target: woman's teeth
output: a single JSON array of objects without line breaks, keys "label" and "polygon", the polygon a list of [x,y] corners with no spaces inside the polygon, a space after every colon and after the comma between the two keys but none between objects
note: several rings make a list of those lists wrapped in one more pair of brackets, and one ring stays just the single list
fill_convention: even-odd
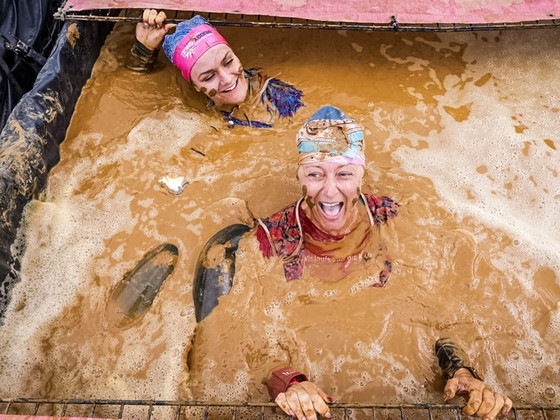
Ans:
[{"label": "woman's teeth", "polygon": [[326,215],[331,217],[336,216],[339,214],[342,209],[344,203],[340,202],[338,203],[319,203],[321,208]]},{"label": "woman's teeth", "polygon": [[229,88],[222,91],[223,92],[229,92],[235,89],[237,85],[238,81],[237,79],[234,84]]}]

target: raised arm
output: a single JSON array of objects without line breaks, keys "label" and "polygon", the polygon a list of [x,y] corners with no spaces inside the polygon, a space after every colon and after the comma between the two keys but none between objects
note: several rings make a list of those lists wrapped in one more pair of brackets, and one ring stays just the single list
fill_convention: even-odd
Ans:
[{"label": "raised arm", "polygon": [[166,16],[165,12],[152,9],[145,9],[143,13],[143,22],[136,24],[136,40],[130,51],[130,54],[126,64],[129,69],[140,72],[148,72],[153,70],[159,50],[167,33],[177,25],[165,22]]}]

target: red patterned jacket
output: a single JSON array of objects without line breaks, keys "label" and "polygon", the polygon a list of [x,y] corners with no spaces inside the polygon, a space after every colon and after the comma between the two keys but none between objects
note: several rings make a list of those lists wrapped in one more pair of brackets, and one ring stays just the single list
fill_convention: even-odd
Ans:
[{"label": "red patterned jacket", "polygon": [[[274,255],[281,257],[284,261],[284,271],[287,281],[295,280],[302,278],[304,263],[304,248],[302,231],[307,223],[312,223],[304,214],[300,206],[302,199],[267,218],[258,220],[259,224],[256,234],[260,244],[260,250],[267,259]],[[384,196],[376,196],[368,194],[361,194],[361,200],[367,202],[372,225],[379,226],[398,214],[398,204],[391,198]],[[384,285],[391,270],[390,260],[385,260],[385,268],[380,274],[380,286]]]}]

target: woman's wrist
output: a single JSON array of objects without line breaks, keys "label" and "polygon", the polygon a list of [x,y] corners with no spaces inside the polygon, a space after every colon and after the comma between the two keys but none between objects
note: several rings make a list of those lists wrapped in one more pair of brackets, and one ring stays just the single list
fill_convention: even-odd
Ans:
[{"label": "woman's wrist", "polygon": [[[286,392],[288,388],[292,385],[296,383],[303,382],[308,380],[306,376],[300,372],[299,372],[288,366],[283,368],[274,370],[270,374],[267,381],[267,387],[272,400],[274,401],[279,393]],[[295,380],[296,382],[292,382]]]},{"label": "woman's wrist", "polygon": [[159,48],[152,50],[145,45],[137,39],[136,40],[130,51],[129,57],[126,66],[128,68],[131,70],[141,72],[148,72],[153,70],[156,61],[158,56]]},{"label": "woman's wrist", "polygon": [[459,367],[454,373],[452,377],[469,376],[477,379],[482,380],[478,373],[476,371],[474,367],[468,366],[462,366],[464,367]]},{"label": "woman's wrist", "polygon": [[435,352],[438,359],[438,363],[446,380],[453,378],[459,371],[465,372],[466,371],[473,377],[482,381],[482,379],[474,367],[470,366],[466,353],[461,349],[452,341],[448,338],[437,339],[435,346]]}]

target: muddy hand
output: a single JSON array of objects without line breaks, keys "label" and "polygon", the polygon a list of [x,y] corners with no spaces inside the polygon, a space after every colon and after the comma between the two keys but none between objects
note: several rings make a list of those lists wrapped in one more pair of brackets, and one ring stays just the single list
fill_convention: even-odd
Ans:
[{"label": "muddy hand", "polygon": [[461,410],[464,415],[480,417],[486,420],[494,420],[498,414],[505,414],[512,408],[512,401],[507,397],[496,392],[489,387],[482,381],[473,377],[469,371],[463,368],[458,370],[452,378],[448,380],[444,390],[444,401],[448,401],[458,395],[465,396],[468,400],[467,405]]},{"label": "muddy hand", "polygon": [[312,383],[308,381],[294,384],[290,386],[286,392],[278,394],[274,402],[287,414],[299,420],[317,420],[317,413],[326,418],[331,418],[331,414],[326,402],[332,399],[325,394],[322,390]]},{"label": "muddy hand", "polygon": [[136,39],[150,50],[154,50],[158,48],[162,45],[165,36],[168,32],[177,25],[169,23],[164,23],[167,15],[162,11],[159,12],[154,9],[145,9],[143,13],[142,22],[137,24],[136,29]]}]

